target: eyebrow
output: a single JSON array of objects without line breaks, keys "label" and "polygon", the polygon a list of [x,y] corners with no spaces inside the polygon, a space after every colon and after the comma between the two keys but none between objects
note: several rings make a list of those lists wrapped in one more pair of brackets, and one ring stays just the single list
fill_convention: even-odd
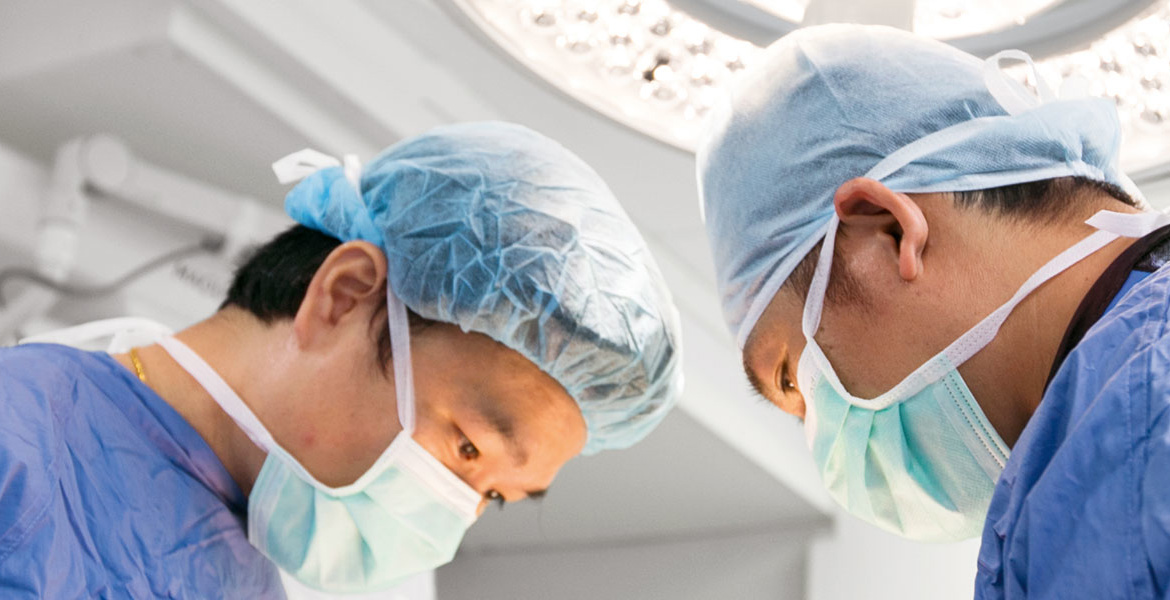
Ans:
[{"label": "eyebrow", "polygon": [[514,421],[511,416],[501,411],[493,403],[486,401],[481,401],[478,407],[478,412],[491,428],[495,430],[505,441],[516,465],[523,466],[528,462],[528,456],[526,451],[519,443],[516,437]]}]

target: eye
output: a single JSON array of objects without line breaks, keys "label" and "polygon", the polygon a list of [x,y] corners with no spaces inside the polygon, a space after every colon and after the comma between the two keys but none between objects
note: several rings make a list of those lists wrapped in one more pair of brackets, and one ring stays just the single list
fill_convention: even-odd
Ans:
[{"label": "eye", "polygon": [[796,384],[790,375],[790,371],[788,361],[785,359],[779,371],[777,384],[781,392],[785,394],[796,391]]},{"label": "eye", "polygon": [[470,441],[465,438],[463,438],[459,448],[459,452],[461,457],[466,460],[476,460],[480,455],[478,448]]},{"label": "eye", "polygon": [[484,498],[490,502],[496,503],[499,509],[502,510],[505,504],[505,500],[503,496],[498,491],[494,490],[489,490],[484,494]]}]

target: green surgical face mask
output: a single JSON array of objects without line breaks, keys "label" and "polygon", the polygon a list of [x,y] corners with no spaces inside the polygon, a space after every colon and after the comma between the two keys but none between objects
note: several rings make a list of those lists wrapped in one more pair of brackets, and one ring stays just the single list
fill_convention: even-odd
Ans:
[{"label": "green surgical face mask", "polygon": [[964,362],[990,343],[1009,314],[1022,300],[1043,283],[1118,238],[1121,231],[1138,216],[1103,211],[1088,222],[1100,229],[1057,256],[1032,275],[1010,300],[883,395],[870,399],[856,398],[846,390],[814,337],[820,322],[838,222],[835,215],[826,227],[823,244],[804,310],[803,332],[807,341],[796,373],[806,399],[805,433],[816,464],[830,495],[851,514],[889,531],[911,539],[935,541],[957,540],[979,535],[996,482],[1010,451],[990,424],[957,369]]},{"label": "green surgical face mask", "polygon": [[174,337],[163,340],[160,345],[195,378],[267,456],[248,500],[248,533],[250,542],[286,572],[313,589],[336,593],[372,592],[389,588],[410,575],[437,567],[451,560],[467,528],[476,520],[482,496],[410,438],[414,427],[414,401],[407,320],[404,306],[388,287],[388,299],[398,415],[403,429],[371,468],[354,483],[334,489],[319,482],[293,456],[280,447],[252,411],[209,365]]}]

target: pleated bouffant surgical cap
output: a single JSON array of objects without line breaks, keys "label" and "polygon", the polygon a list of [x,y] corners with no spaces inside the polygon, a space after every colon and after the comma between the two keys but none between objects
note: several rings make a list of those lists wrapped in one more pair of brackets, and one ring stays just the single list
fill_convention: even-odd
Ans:
[{"label": "pleated bouffant surgical cap", "polygon": [[725,106],[716,111],[697,157],[699,183],[725,320],[742,348],[759,317],[796,266],[823,237],[834,211],[832,199],[838,187],[854,177],[870,177],[901,193],[960,192],[1068,176],[1082,176],[1135,190],[1116,164],[1121,130],[1113,102],[1101,98],[1055,100],[1042,81],[1035,93],[1005,74],[1000,63],[1009,59],[1031,62],[1023,52],[1007,51],[984,61],[940,42],[883,26],[826,25],[799,30],[776,41],[733,86]]},{"label": "pleated bouffant surgical cap", "polygon": [[580,159],[555,142],[522,126],[502,123],[473,123],[441,127],[394,145],[362,168],[360,198],[340,167],[320,169],[297,185],[286,197],[286,210],[297,222],[344,240],[365,240],[381,246],[387,255],[389,284],[406,306],[424,318],[458,325],[465,331],[481,333],[521,353],[560,383],[580,407],[589,431],[584,453],[629,446],[649,434],[675,402],[682,387],[679,318],[661,274],[638,231],[600,177]]}]

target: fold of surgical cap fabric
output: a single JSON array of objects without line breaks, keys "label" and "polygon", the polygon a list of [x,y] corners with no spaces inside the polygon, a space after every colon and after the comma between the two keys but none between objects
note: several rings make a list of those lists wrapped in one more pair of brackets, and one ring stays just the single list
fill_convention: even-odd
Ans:
[{"label": "fold of surgical cap fabric", "polygon": [[828,25],[801,29],[778,40],[733,86],[726,105],[716,112],[697,155],[698,177],[725,320],[742,348],[764,308],[803,257],[819,242],[834,211],[832,199],[837,188],[851,178],[866,176],[882,160],[919,139],[948,129],[946,143],[887,174],[876,176],[891,190],[908,193],[968,191],[1078,174],[1125,188],[1128,182],[1117,166],[1120,129],[1114,105],[1105,99],[1053,101],[1010,115],[987,89],[983,61],[943,43],[884,26]]},{"label": "fold of surgical cap fabric", "polygon": [[346,180],[341,168],[322,169],[299,183],[286,197],[286,210],[296,221],[344,240],[362,239],[380,245],[387,254],[391,287],[410,309],[428,319],[457,324],[464,330],[482,333],[519,352],[556,379],[577,402],[589,427],[585,454],[633,445],[658,424],[681,392],[680,326],[668,289],[640,234],[598,175],[580,159],[555,142],[521,126],[489,122],[445,126],[394,145],[363,167],[360,198]]}]

